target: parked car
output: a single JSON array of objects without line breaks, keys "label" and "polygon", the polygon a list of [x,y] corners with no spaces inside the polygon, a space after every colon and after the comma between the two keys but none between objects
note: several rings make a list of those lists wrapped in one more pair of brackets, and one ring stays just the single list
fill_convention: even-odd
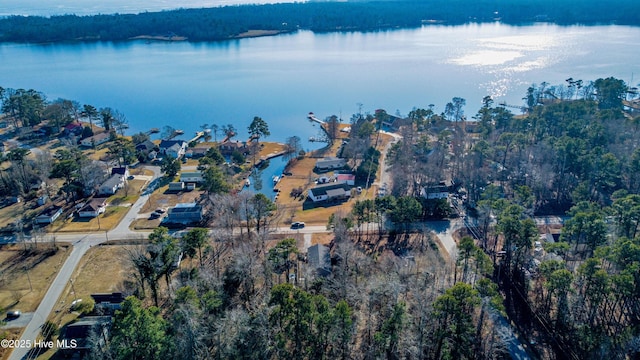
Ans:
[{"label": "parked car", "polygon": [[164,214],[165,212],[165,210],[161,208],[159,208],[154,211],[159,214]]},{"label": "parked car", "polygon": [[6,318],[8,320],[10,320],[19,318],[21,315],[21,311],[19,310],[13,310],[8,312],[7,311]]},{"label": "parked car", "polygon": [[305,227],[305,223],[303,222],[293,222],[291,225],[291,229],[300,229]]}]

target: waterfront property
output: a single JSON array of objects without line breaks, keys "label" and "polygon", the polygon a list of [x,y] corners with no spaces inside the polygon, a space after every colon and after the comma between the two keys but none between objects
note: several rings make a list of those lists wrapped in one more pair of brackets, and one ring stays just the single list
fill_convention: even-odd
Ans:
[{"label": "waterfront property", "polygon": [[351,194],[350,186],[344,182],[336,182],[334,183],[326,184],[318,186],[308,190],[308,196],[313,202],[345,200],[350,198]]},{"label": "waterfront property", "polygon": [[183,140],[162,140],[159,145],[159,149],[162,154],[173,157],[173,158],[178,159],[184,155],[186,151],[187,146],[187,142]]},{"label": "waterfront property", "polygon": [[346,159],[334,157],[327,157],[317,160],[315,168],[318,171],[324,172],[327,171],[343,168],[347,163]]},{"label": "waterfront property", "polygon": [[196,223],[203,219],[203,210],[202,206],[201,206],[194,202],[195,203],[179,203],[168,211],[168,216],[164,220],[164,222],[169,223],[179,223],[183,224]]},{"label": "waterfront property", "polygon": [[80,144],[85,147],[94,147],[102,144],[108,142],[111,138],[111,134],[108,132],[103,132],[81,140]]},{"label": "waterfront property", "polygon": [[61,215],[63,211],[62,207],[56,205],[52,205],[41,212],[35,219],[35,224],[51,224]]}]

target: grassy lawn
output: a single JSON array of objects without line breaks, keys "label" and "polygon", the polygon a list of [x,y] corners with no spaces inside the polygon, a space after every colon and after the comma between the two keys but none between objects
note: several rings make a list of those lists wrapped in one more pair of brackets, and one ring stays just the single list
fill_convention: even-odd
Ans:
[{"label": "grassy lawn", "polygon": [[0,227],[3,227],[15,222],[21,215],[24,211],[24,207],[22,203],[17,203],[0,209]]},{"label": "grassy lawn", "polygon": [[[81,299],[85,302],[91,300],[90,294],[103,293],[122,292],[124,288],[123,284],[129,277],[133,270],[128,260],[129,256],[127,250],[135,248],[132,246],[108,245],[92,247],[83,257],[72,275],[73,287],[68,282],[49,319],[60,327],[76,319],[80,314],[70,311],[70,304],[76,299]],[[40,355],[37,359],[62,359],[62,355],[56,354],[55,348]]]},{"label": "grassy lawn", "polygon": [[27,255],[23,251],[23,247],[19,245],[5,246],[0,251],[0,308],[7,309],[19,309],[24,312],[30,312],[36,309],[58,271],[63,264],[72,249],[67,244],[57,244],[58,251],[53,251],[50,244],[40,244],[37,249]]},{"label": "grassy lawn", "polygon": [[130,180],[128,183],[128,191],[121,189],[114,195],[108,198],[106,211],[97,218],[82,218],[76,217],[71,220],[66,220],[54,223],[55,226],[60,223],[55,231],[62,232],[78,232],[101,231],[107,231],[115,228],[126,214],[133,203],[139,198],[141,189],[145,185],[146,181],[142,180]]},{"label": "grassy lawn", "polygon": [[192,191],[183,191],[176,193],[168,192],[168,183],[158,188],[149,198],[141,210],[142,213],[152,212],[158,208],[162,208],[166,209],[169,207],[175,206],[177,203],[192,202],[199,198],[203,191],[194,190]]},{"label": "grassy lawn", "polygon": [[107,231],[116,227],[129,210],[129,206],[107,206],[106,211],[97,218],[81,218],[77,217],[69,221],[65,221],[60,227],[54,230],[57,232],[79,232],[102,231]]}]

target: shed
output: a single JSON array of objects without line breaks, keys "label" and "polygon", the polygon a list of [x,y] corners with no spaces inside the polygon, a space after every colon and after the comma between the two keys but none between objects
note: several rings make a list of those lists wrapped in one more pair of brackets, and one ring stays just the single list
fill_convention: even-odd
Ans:
[{"label": "shed", "polygon": [[185,183],[183,182],[171,182],[169,185],[168,190],[171,191],[180,191],[184,190],[185,186]]}]

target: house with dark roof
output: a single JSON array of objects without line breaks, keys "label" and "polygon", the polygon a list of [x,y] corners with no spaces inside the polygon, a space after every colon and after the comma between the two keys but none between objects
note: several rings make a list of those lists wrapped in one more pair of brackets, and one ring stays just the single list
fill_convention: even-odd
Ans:
[{"label": "house with dark roof", "polygon": [[170,156],[176,159],[182,157],[185,153],[187,146],[187,142],[183,140],[162,140],[159,145],[159,152],[167,156]]},{"label": "house with dark roof", "polygon": [[51,224],[62,214],[63,210],[61,206],[52,205],[42,211],[35,219],[35,224]]},{"label": "house with dark roof", "polygon": [[84,206],[78,210],[78,216],[82,218],[97,217],[106,210],[106,198],[94,198],[87,202]]},{"label": "house with dark roof", "polygon": [[336,182],[334,183],[324,184],[313,188],[308,191],[308,197],[314,202],[328,201],[343,200],[349,199],[351,195],[351,189],[349,185],[345,182]]},{"label": "house with dark roof", "polygon": [[194,202],[192,203],[179,203],[174,207],[168,210],[168,215],[164,218],[163,222],[168,223],[178,223],[182,224],[197,223],[203,219],[203,207]]},{"label": "house with dark roof", "polygon": [[121,304],[125,299],[124,293],[116,292],[111,293],[104,293],[90,294],[93,299],[96,307],[101,309],[107,313],[112,313],[116,310],[120,310]]},{"label": "house with dark roof", "polygon": [[111,169],[111,175],[120,175],[126,178],[129,176],[129,168],[128,166],[124,166],[122,167],[115,167]]},{"label": "house with dark roof", "polygon": [[452,188],[452,183],[448,181],[442,181],[437,184],[433,185],[425,186],[420,190],[420,195],[426,199],[446,199],[448,198]]},{"label": "house with dark roof", "polygon": [[81,318],[75,322],[66,326],[62,335],[59,340],[62,346],[58,348],[66,358],[78,354],[81,358],[91,351],[92,347],[105,347],[109,337],[112,320],[111,316],[88,316]]},{"label": "house with dark roof", "polygon": [[307,255],[309,265],[312,269],[316,271],[318,275],[322,276],[326,276],[330,275],[332,271],[331,266],[330,249],[326,246],[321,244],[317,244],[308,248]]},{"label": "house with dark roof", "polygon": [[246,142],[227,140],[219,144],[219,151],[224,155],[229,155],[236,151],[242,154],[248,153],[248,147]]}]

